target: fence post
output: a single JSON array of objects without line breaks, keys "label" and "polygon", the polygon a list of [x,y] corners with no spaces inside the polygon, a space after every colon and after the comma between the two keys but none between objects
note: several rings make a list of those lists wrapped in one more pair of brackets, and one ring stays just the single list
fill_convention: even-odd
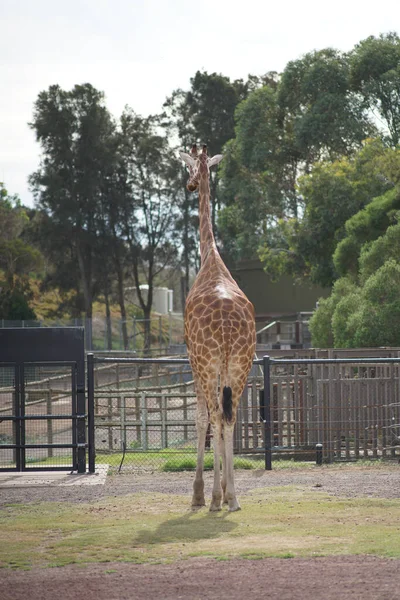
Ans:
[{"label": "fence post", "polygon": [[142,445],[143,451],[148,451],[148,431],[147,424],[148,426],[147,419],[148,418],[147,411],[147,400],[145,392],[141,392],[141,396],[142,426]]},{"label": "fence post", "polygon": [[316,464],[320,466],[323,462],[323,446],[321,443],[317,443],[319,444],[316,444]]},{"label": "fence post", "polygon": [[[53,420],[48,418],[47,423],[47,441],[48,445],[53,444]],[[47,415],[52,415],[52,391],[50,387],[46,392],[46,405]],[[48,449],[47,454],[49,458],[53,457],[53,448],[49,446]]]},{"label": "fence post", "polygon": [[166,397],[163,393],[160,398],[161,426],[161,445],[162,449],[168,448],[168,437],[167,433],[168,431],[166,422],[167,420],[167,401]]},{"label": "fence post", "polygon": [[126,450],[127,444],[126,420],[126,399],[125,395],[122,395],[122,399],[120,403],[120,411],[121,429],[121,433],[122,449]]},{"label": "fence post", "polygon": [[271,429],[271,411],[270,407],[271,405],[270,382],[270,369],[271,361],[270,357],[266,355],[263,359],[264,387],[264,426],[265,448],[265,470],[272,470],[272,452]]},{"label": "fence post", "polygon": [[95,473],[95,439],[94,416],[94,357],[93,353],[87,353],[87,384],[88,406],[88,464],[90,473]]}]

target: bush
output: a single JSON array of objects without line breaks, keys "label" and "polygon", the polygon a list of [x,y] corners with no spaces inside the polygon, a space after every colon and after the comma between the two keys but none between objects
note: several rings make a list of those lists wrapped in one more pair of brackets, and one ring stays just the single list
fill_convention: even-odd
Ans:
[{"label": "bush", "polygon": [[31,292],[28,286],[20,283],[15,285],[13,289],[5,288],[1,289],[0,294],[0,318],[8,320],[36,320],[36,315],[29,305],[29,301],[31,298]]}]

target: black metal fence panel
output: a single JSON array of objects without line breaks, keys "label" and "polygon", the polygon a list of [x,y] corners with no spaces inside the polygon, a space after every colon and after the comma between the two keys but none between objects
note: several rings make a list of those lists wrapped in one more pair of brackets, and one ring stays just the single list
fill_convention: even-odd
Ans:
[{"label": "black metal fence panel", "polygon": [[0,470],[77,470],[82,473],[86,471],[86,456],[87,444],[86,435],[87,419],[85,391],[84,332],[82,328],[72,329],[0,329]]}]

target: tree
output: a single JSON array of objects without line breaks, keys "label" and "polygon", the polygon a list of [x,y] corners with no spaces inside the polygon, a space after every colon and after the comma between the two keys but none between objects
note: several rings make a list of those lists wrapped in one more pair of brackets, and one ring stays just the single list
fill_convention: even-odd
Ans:
[{"label": "tree", "polygon": [[98,242],[97,219],[102,180],[109,156],[105,149],[115,131],[115,126],[105,106],[103,94],[88,84],[75,86],[71,91],[65,91],[56,85],[51,86],[48,90],[40,93],[35,104],[33,119],[31,126],[42,149],[42,155],[40,167],[30,178],[31,187],[35,196],[36,206],[50,217],[55,229],[63,233],[63,238],[68,239],[80,278],[86,316],[92,318],[92,305],[95,292],[95,280],[94,261],[99,249]]},{"label": "tree", "polygon": [[371,36],[357,44],[349,56],[349,63],[350,67],[349,78],[351,89],[362,96],[365,105],[381,122],[386,130],[386,137],[390,144],[395,147],[400,142],[400,38],[396,33],[382,34],[378,37]]},{"label": "tree", "polygon": [[235,258],[252,258],[256,253],[262,239],[265,239],[276,220],[287,214],[297,214],[297,195],[294,191],[294,175],[296,160],[293,155],[291,163],[287,158],[284,134],[280,126],[276,90],[273,86],[267,85],[253,91],[248,98],[239,105],[235,114],[236,121],[235,138],[224,147],[225,158],[222,164],[220,194],[225,206],[219,214],[219,224],[225,251]]},{"label": "tree", "polygon": [[[285,272],[308,277],[310,269],[308,262],[292,245],[297,246],[296,237],[301,234],[305,200],[299,185],[302,176],[310,174],[316,161],[328,161],[343,160],[343,155],[349,159],[361,148],[363,140],[377,130],[369,120],[360,96],[350,93],[348,79],[349,68],[347,56],[330,48],[310,53],[298,60],[289,62],[281,76],[262,88],[254,90],[236,110],[235,139],[228,143],[227,161],[222,165],[221,190],[226,206],[219,215],[224,242],[240,257],[259,255],[267,270],[273,277]],[[232,248],[232,236],[237,238],[236,248]],[[331,263],[331,253],[327,248],[328,259]]]},{"label": "tree", "polygon": [[350,93],[349,84],[349,63],[346,55],[332,48],[327,48],[309,53],[297,60],[289,62],[283,72],[279,87],[279,103],[282,110],[283,122],[289,120],[293,129],[293,141],[307,167],[316,161],[325,158],[334,160],[342,156],[350,156],[360,147],[363,140],[376,132],[367,114],[359,95]]},{"label": "tree", "polygon": [[400,342],[400,266],[399,258],[400,238],[400,223],[388,227],[385,233],[371,242],[367,242],[362,246],[359,258],[359,277],[356,281],[352,275],[343,277],[335,283],[330,297],[320,301],[318,308],[309,322],[313,345],[343,347],[397,346]]},{"label": "tree", "polygon": [[346,236],[337,246],[333,256],[334,265],[337,271],[340,275],[344,275],[351,274],[357,280],[359,266],[358,261],[360,253],[365,244],[374,240],[385,233],[387,229],[393,222],[400,208],[400,190],[395,188],[388,191],[383,195],[373,199],[366,207],[357,213],[348,220],[345,225]]},{"label": "tree", "polygon": [[2,183],[0,183],[0,269],[4,275],[4,282],[0,289],[0,313],[3,318],[15,320],[35,318],[34,312],[29,306],[32,296],[27,277],[32,270],[40,269],[42,263],[42,257],[39,251],[24,239],[24,231],[29,223],[29,219],[26,210],[21,204],[17,196],[10,196]]},{"label": "tree", "polygon": [[391,188],[392,184],[383,173],[380,162],[387,151],[380,140],[368,140],[354,157],[346,157],[333,162],[326,161],[314,164],[310,174],[299,178],[297,189],[304,202],[303,215],[298,219],[281,219],[275,228],[276,238],[275,243],[265,243],[260,249],[260,256],[268,272],[275,277],[285,273],[301,278],[308,278],[313,282],[328,288],[338,276],[332,255],[345,234],[345,223],[376,196]]},{"label": "tree", "polygon": [[[164,104],[164,124],[170,139],[177,139],[177,149],[190,148],[193,142],[206,143],[210,154],[219,153],[226,142],[234,136],[234,112],[238,103],[248,95],[249,91],[259,85],[260,78],[249,76],[248,81],[238,80],[231,82],[229,78],[217,73],[210,74],[198,71],[190,81],[190,90],[175,90]],[[191,194],[186,190],[187,172],[180,160],[176,170],[176,182],[175,193],[179,207],[176,225],[176,232],[180,237],[182,244],[181,260],[184,273],[182,305],[189,288],[189,275],[191,267],[197,269],[199,265],[198,244],[198,200],[196,194]],[[221,204],[218,190],[219,184],[218,170],[214,170],[211,175],[210,186],[210,194],[212,221],[215,234],[218,238],[217,226],[217,214]]]},{"label": "tree", "polygon": [[[177,255],[177,246],[173,236],[173,227],[176,211],[174,188],[174,179],[176,172],[176,166],[170,156],[167,139],[156,132],[156,121],[153,117],[143,118],[127,108],[121,118],[121,151],[126,168],[129,193],[126,194],[121,215],[121,229],[129,250],[129,257],[132,267],[132,273],[140,305],[143,311],[145,320],[145,328],[144,353],[149,352],[151,340],[150,320],[155,282],[157,277],[167,265],[172,265]],[[142,284],[148,285],[147,294],[143,292]]]}]

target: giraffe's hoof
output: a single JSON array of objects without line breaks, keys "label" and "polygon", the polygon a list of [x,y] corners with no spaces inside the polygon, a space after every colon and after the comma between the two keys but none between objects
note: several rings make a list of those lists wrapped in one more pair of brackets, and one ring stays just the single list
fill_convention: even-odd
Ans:
[{"label": "giraffe's hoof", "polygon": [[221,511],[222,509],[221,505],[216,504],[212,503],[209,508],[210,512],[214,512]]},{"label": "giraffe's hoof", "polygon": [[230,501],[229,504],[229,512],[233,512],[241,510],[241,507],[239,503],[236,499]]},{"label": "giraffe's hoof", "polygon": [[204,496],[202,497],[193,497],[191,506],[195,509],[196,508],[204,507],[206,504]]}]

